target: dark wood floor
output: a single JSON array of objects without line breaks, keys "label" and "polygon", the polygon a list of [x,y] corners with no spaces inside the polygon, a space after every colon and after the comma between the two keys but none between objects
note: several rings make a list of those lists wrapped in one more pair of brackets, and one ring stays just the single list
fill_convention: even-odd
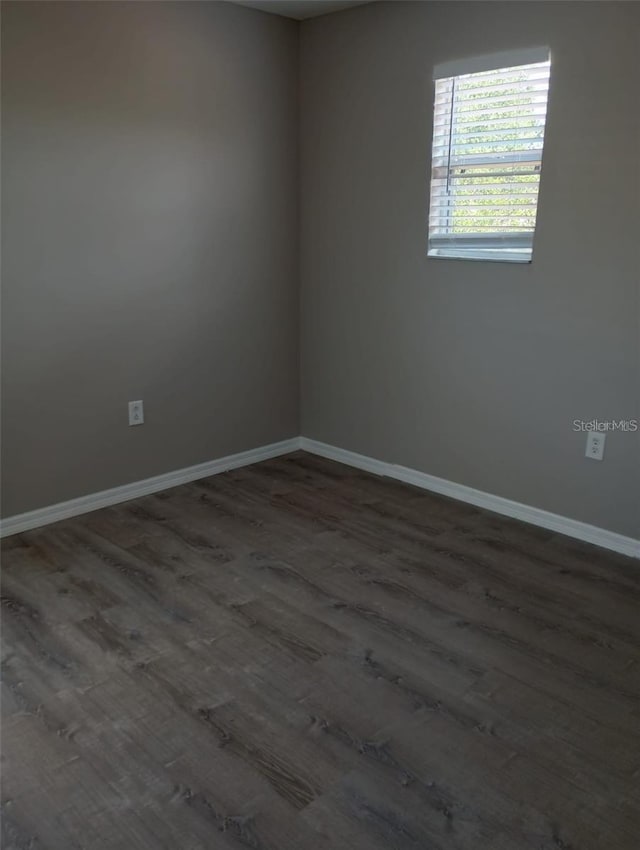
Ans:
[{"label": "dark wood floor", "polygon": [[3,544],[3,850],[209,850],[235,848],[262,850],[436,850],[639,850],[640,835],[640,567],[637,562],[483,511],[299,452],[11,538]]}]

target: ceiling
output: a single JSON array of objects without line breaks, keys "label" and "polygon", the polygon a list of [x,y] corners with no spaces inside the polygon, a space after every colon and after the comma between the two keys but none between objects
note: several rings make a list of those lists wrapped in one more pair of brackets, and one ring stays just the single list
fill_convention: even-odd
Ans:
[{"label": "ceiling", "polygon": [[236,3],[298,20],[301,20],[337,11],[371,2],[373,0],[229,0]]}]

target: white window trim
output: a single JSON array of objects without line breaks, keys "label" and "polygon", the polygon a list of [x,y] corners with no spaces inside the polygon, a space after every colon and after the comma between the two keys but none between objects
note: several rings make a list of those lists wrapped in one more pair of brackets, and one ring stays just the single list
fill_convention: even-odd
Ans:
[{"label": "white window trim", "polygon": [[[535,226],[532,234],[529,230],[526,236],[515,232],[479,234],[441,234],[429,237],[429,248],[427,254],[429,258],[473,260],[527,264],[532,262]],[[448,61],[435,66],[433,75],[434,81],[469,74],[477,74],[551,61],[549,47],[533,47],[470,58]],[[431,175],[430,187],[433,192],[434,171],[453,166],[476,166],[489,165],[498,162],[504,165],[533,164],[540,172],[544,145],[544,137],[538,150],[505,152],[504,154],[466,157],[458,155],[444,164],[435,159],[432,140]],[[501,172],[487,172],[483,176],[504,176]],[[523,171],[522,176],[531,174],[530,170]],[[511,172],[512,176],[521,176],[520,172]],[[434,101],[434,127],[436,114]]]}]

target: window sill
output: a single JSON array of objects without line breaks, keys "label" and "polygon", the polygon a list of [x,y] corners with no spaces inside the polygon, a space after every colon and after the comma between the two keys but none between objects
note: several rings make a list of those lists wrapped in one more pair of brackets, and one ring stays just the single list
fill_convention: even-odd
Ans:
[{"label": "window sill", "polygon": [[437,249],[428,251],[427,256],[429,259],[452,260],[467,260],[474,261],[525,264],[531,264],[532,260],[531,256],[523,256],[511,251],[493,251],[480,252]]}]

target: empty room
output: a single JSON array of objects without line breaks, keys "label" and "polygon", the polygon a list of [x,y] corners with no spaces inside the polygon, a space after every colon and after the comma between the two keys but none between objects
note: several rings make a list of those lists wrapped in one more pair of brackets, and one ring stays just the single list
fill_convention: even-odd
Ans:
[{"label": "empty room", "polygon": [[2,298],[2,674],[1,847],[13,850],[640,850],[640,3],[614,0],[372,0],[59,0],[2,0]]}]

